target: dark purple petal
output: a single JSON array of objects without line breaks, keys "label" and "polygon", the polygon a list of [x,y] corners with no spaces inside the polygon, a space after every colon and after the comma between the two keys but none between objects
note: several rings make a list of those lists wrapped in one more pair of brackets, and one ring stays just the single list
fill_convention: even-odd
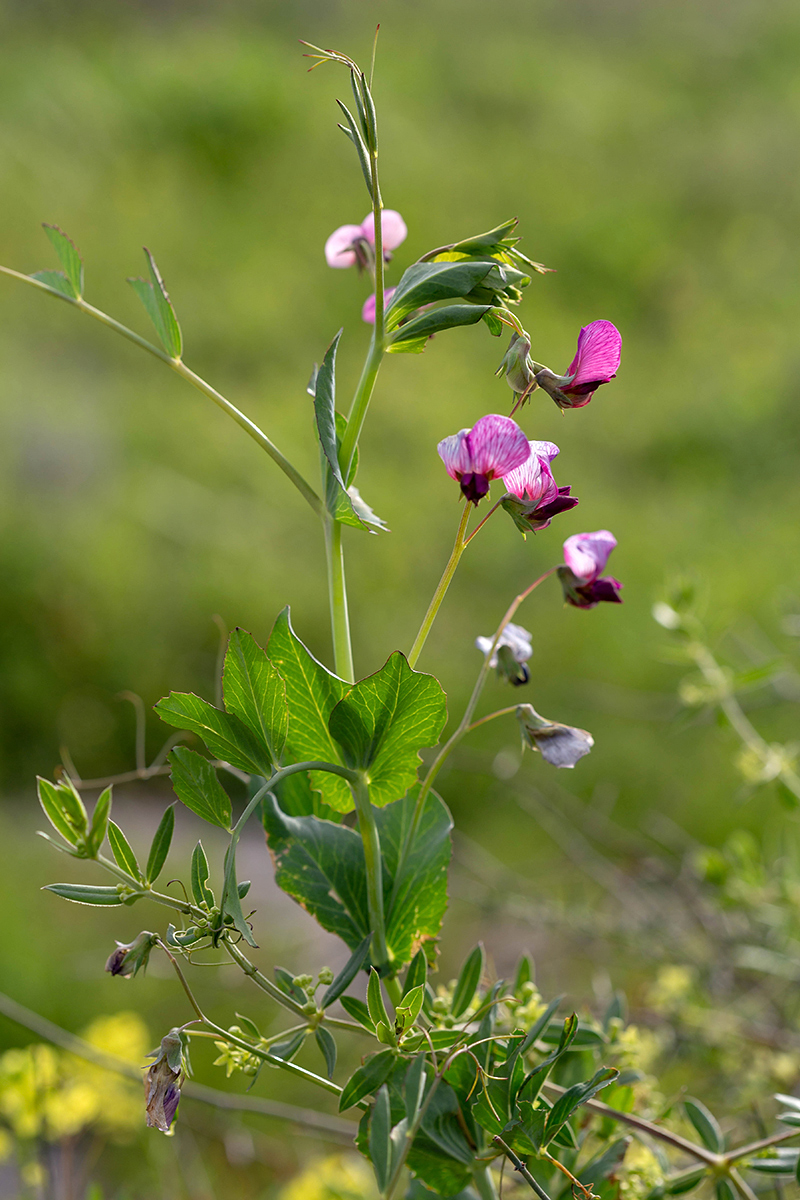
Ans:
[{"label": "dark purple petal", "polygon": [[595,602],[602,602],[623,603],[619,593],[622,587],[621,583],[612,577],[601,577],[596,580],[590,585],[592,597]]},{"label": "dark purple petal", "polygon": [[560,489],[558,495],[552,500],[544,504],[538,506],[532,515],[538,519],[548,520],[562,512],[568,511],[578,505],[579,499],[568,494],[571,488],[568,487]]},{"label": "dark purple petal", "polygon": [[460,482],[461,490],[467,500],[477,505],[482,498],[489,492],[489,481],[486,476],[478,473],[471,472],[463,475]]}]

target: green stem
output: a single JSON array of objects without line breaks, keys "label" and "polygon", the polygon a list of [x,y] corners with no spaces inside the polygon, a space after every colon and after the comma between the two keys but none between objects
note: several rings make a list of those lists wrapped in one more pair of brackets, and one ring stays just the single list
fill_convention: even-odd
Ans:
[{"label": "green stem", "polygon": [[283,992],[270,980],[259,971],[255,966],[242,952],[237,945],[226,936],[224,940],[224,946],[230,956],[240,967],[246,976],[252,980],[258,987],[286,1009],[299,1016],[308,1017],[301,1005]]},{"label": "green stem", "polygon": [[475,1189],[482,1200],[497,1200],[497,1193],[491,1171],[488,1165],[481,1163],[476,1163],[472,1169],[472,1173]]},{"label": "green stem", "polygon": [[529,1185],[539,1198],[539,1200],[550,1200],[548,1194],[538,1183],[528,1169],[525,1164],[503,1140],[499,1135],[492,1138],[493,1143],[499,1147],[512,1164],[514,1168]]},{"label": "green stem", "polygon": [[[393,891],[386,911],[391,914],[409,850],[414,840],[422,815],[427,797],[436,776],[451,752],[468,730],[490,669],[489,665],[503,632],[524,600],[546,579],[558,568],[553,567],[539,577],[526,589],[515,597],[505,614],[494,635],[491,646],[486,655],[468,703],[459,725],[434,759],[420,788],[411,822],[400,854]],[[458,548],[461,531],[454,550]],[[414,663],[409,655],[409,663]]]},{"label": "green stem", "polygon": [[169,354],[81,298],[72,298],[61,293],[39,280],[0,265],[0,272],[37,288],[76,307],[80,311],[104,324],[166,364],[179,375],[201,391],[237,422],[275,462],[305,498],[315,513],[321,515],[323,511],[322,503],[311,487],[262,430],[220,393],[185,365],[181,359],[172,358]]},{"label": "green stem", "polygon": [[382,204],[379,184],[377,146],[371,151],[370,160],[372,183],[372,209],[374,221],[375,283],[375,319],[370,347],[348,417],[347,427],[340,451],[340,464],[344,478],[348,480],[361,432],[384,353],[385,329],[385,294],[382,228]]},{"label": "green stem", "polygon": [[385,933],[381,850],[379,836],[366,780],[361,776],[355,783],[351,784],[365,856],[369,921],[372,932],[372,949],[375,965],[379,970],[389,967],[389,959]]},{"label": "green stem", "polygon": [[352,651],[342,541],[343,524],[329,518],[324,521],[330,607],[335,673],[349,684],[355,681]]},{"label": "green stem", "polygon": [[[251,1095],[241,1096],[186,1081],[181,1089],[183,1095],[223,1109],[248,1111],[307,1126],[313,1130],[335,1136],[338,1140],[345,1139],[351,1144],[355,1126],[344,1120],[274,1101],[264,1100]],[[36,1013],[26,1008],[0,992],[0,1013],[49,1042],[101,1068],[130,1079],[141,1086],[142,1073],[140,1067],[102,1051]]]},{"label": "green stem", "polygon": [[409,666],[413,667],[418,659],[446,594],[466,545],[465,537],[470,515],[470,503],[465,501],[464,506],[453,550],[434,594],[408,657]]}]

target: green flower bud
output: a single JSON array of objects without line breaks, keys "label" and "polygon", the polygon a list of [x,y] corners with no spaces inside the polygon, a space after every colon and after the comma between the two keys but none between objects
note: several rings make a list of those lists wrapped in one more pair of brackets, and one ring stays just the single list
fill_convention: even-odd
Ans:
[{"label": "green flower bud", "polygon": [[109,957],[105,966],[105,970],[115,976],[119,975],[126,978],[133,976],[142,968],[147,966],[150,954],[158,939],[158,935],[147,931],[142,931],[132,943],[126,944],[117,942],[117,948]]}]

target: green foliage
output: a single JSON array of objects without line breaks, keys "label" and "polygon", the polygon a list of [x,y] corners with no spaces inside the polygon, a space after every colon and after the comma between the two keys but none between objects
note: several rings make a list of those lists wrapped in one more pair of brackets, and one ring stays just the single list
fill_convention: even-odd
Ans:
[{"label": "green foliage", "polygon": [[288,725],[285,687],[279,673],[250,634],[237,628],[230,636],[223,671],[223,692],[226,711],[240,719],[258,741],[263,766],[280,762],[286,740]]},{"label": "green foliage", "polygon": [[[263,815],[270,850],[274,858],[276,882],[317,919],[324,928],[342,938],[353,951],[360,946],[370,931],[367,902],[363,842],[354,829],[309,817],[292,818],[282,813],[274,799],[266,797]],[[388,898],[396,887],[395,901],[386,918],[386,941],[395,969],[410,961],[422,944],[437,936],[447,902],[446,873],[450,855],[451,818],[440,798],[429,792],[419,826],[398,873],[402,851],[414,814],[415,800],[413,793],[376,813],[382,855],[384,894]]]},{"label": "green foliage", "polygon": [[154,835],[148,857],[145,875],[147,882],[151,884],[157,880],[164,866],[171,845],[175,822],[174,805],[170,805],[165,811]]},{"label": "green foliage", "polygon": [[446,698],[437,680],[432,676],[413,671],[402,654],[395,651],[379,671],[354,685],[335,705],[328,720],[329,731],[342,748],[346,764],[365,773],[369,784],[370,802],[380,808],[403,796],[415,782],[420,761],[419,748],[437,744],[446,719]]},{"label": "green foliage", "polygon": [[232,712],[221,711],[195,695],[172,692],[154,706],[161,719],[174,727],[192,732],[202,738],[211,754],[247,773],[266,775],[271,774],[271,760],[268,752],[242,720]]},{"label": "green foliage", "polygon": [[169,757],[173,787],[181,802],[206,821],[225,829],[230,829],[232,817],[230,799],[218,780],[216,772],[211,763],[201,755],[184,747],[177,747],[170,752]]},{"label": "green foliage", "polygon": [[148,264],[149,280],[134,277],[128,280],[144,306],[155,328],[163,347],[172,358],[180,359],[182,352],[182,339],[181,330],[164,284],[152,254],[146,247],[144,250]]},{"label": "green foliage", "polygon": [[117,864],[136,879],[142,880],[141,870],[135,854],[123,832],[113,821],[109,821],[107,833],[110,847]]},{"label": "green foliage", "polygon": [[54,247],[61,263],[64,273],[63,277],[68,285],[74,298],[80,298],[83,293],[83,264],[79,252],[69,237],[57,226],[43,223],[43,229]]},{"label": "green foliage", "polygon": [[[284,679],[289,716],[287,756],[291,761],[308,761],[319,760],[344,765],[343,758],[328,728],[328,721],[332,711],[347,689],[347,685],[316,660],[297,637],[291,625],[288,607],[278,617],[269,638],[268,655]],[[341,812],[351,811],[354,805],[349,787],[345,780],[332,774],[317,771],[311,773],[312,784],[331,807]]]},{"label": "green foliage", "polygon": [[[336,413],[335,402],[336,390],[335,375],[337,350],[342,331],[340,330],[329,347],[316,375],[314,386],[314,405],[317,429],[322,457],[323,488],[327,510],[333,520],[360,528],[368,528],[369,524],[362,520],[355,510],[353,500],[347,490],[353,480],[356,463],[355,458],[346,482],[343,477],[339,461],[339,449],[346,426],[345,419]],[[374,531],[385,526],[376,518]]]}]

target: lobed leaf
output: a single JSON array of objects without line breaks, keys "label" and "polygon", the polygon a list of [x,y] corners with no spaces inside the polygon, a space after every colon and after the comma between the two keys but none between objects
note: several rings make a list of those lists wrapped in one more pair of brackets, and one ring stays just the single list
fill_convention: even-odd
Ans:
[{"label": "lobed leaf", "polygon": [[223,690],[225,707],[228,713],[235,715],[246,726],[256,739],[263,756],[264,765],[279,763],[285,745],[288,727],[285,686],[278,671],[250,634],[237,628],[230,635],[223,670]]},{"label": "lobed leaf", "polygon": [[[288,606],[278,617],[271,633],[268,645],[269,658],[279,671],[285,683],[289,723],[287,742],[287,759],[293,762],[316,760],[345,765],[339,748],[327,726],[332,711],[347,689],[347,685],[315,659],[296,635],[291,625]],[[339,812],[350,812],[354,806],[351,791],[345,780],[328,772],[310,773],[312,787],[321,793],[324,801]]]},{"label": "lobed leaf", "polygon": [[413,671],[402,653],[394,652],[378,672],[355,684],[335,705],[328,720],[330,732],[342,748],[345,764],[367,773],[371,803],[379,808],[403,796],[415,782],[420,761],[419,748],[436,745],[446,720],[446,698],[438,682],[433,676]]}]

